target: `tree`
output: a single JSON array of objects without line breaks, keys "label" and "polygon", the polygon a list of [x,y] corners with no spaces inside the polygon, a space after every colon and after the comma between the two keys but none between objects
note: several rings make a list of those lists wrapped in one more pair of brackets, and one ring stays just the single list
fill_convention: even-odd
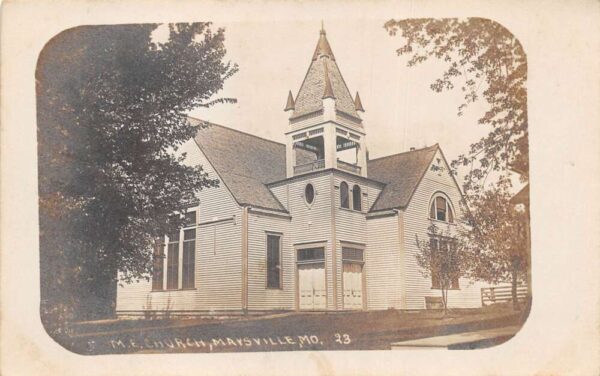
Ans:
[{"label": "tree", "polygon": [[493,189],[488,189],[481,195],[471,201],[470,210],[466,211],[468,220],[471,226],[464,228],[461,234],[463,244],[467,245],[467,252],[471,261],[469,272],[471,277],[494,284],[510,281],[512,288],[512,298],[514,309],[520,309],[517,294],[518,283],[527,280],[527,272],[529,265],[529,240],[527,234],[529,219],[526,211],[517,209],[510,201],[511,195],[508,191],[510,185],[507,180],[500,180]]},{"label": "tree", "polygon": [[527,61],[525,53],[518,39],[503,26],[489,19],[478,18],[456,19],[416,19],[390,20],[384,26],[391,36],[399,34],[403,37],[403,44],[397,51],[397,55],[409,55],[408,66],[415,66],[433,57],[447,64],[444,73],[431,84],[431,89],[437,92],[454,89],[458,84],[464,94],[464,102],[458,107],[458,115],[461,116],[466,106],[479,99],[481,95],[489,105],[489,109],[479,120],[480,124],[491,127],[489,134],[471,145],[469,151],[461,155],[451,163],[453,169],[463,166],[471,168],[464,178],[463,190],[467,195],[478,194],[483,190],[487,176],[493,171],[503,174],[510,169],[515,169],[523,173],[522,177],[525,182],[528,178],[529,165],[528,158],[528,145],[527,94],[525,85],[527,77]]},{"label": "tree", "polygon": [[457,287],[458,281],[461,276],[465,275],[469,260],[458,237],[449,228],[446,230],[441,230],[433,223],[428,229],[428,237],[420,240],[417,234],[416,239],[416,243],[419,251],[416,255],[417,264],[419,265],[421,274],[426,278],[431,278],[432,282],[432,287],[441,290],[444,313],[446,315],[448,308],[448,290]]},{"label": "tree", "polygon": [[211,31],[210,23],[170,24],[168,40],[160,43],[152,40],[157,24],[79,27],[62,32],[47,44],[40,55],[37,68],[40,244],[42,284],[42,317],[48,325],[52,320],[79,319],[110,315],[114,309],[118,271],[125,282],[149,276],[154,239],[181,226],[184,220],[173,211],[185,212],[199,190],[216,185],[218,181],[210,179],[201,167],[183,165],[184,155],[175,153],[180,145],[194,136],[199,128],[188,122],[185,112],[197,107],[235,101],[227,98],[213,99],[225,81],[237,71],[237,65],[225,62],[224,30]]}]

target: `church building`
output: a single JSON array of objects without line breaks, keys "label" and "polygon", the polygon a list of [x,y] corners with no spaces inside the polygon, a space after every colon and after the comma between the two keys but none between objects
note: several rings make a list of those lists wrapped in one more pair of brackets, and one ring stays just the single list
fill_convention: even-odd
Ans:
[{"label": "church building", "polygon": [[[295,98],[290,91],[285,109],[290,114],[283,144],[215,124],[200,129],[196,137],[182,146],[188,164],[202,166],[209,176],[220,181],[219,187],[202,189],[198,194],[198,205],[188,210],[186,227],[166,237],[154,256],[153,278],[119,286],[117,298],[117,314],[122,316],[166,312],[174,315],[255,313],[279,311],[314,311],[424,309],[439,306],[441,294],[437,281],[423,277],[416,260],[417,239],[427,239],[430,224],[452,228],[461,217],[461,192],[438,144],[370,160],[366,145],[368,125],[363,123],[360,113],[365,111],[358,93],[353,98],[342,76],[323,29],[318,42],[305,77]],[[453,282],[448,299],[450,307],[476,308],[481,306],[480,284],[461,278]],[[199,124],[200,120],[189,118],[192,123]]]}]

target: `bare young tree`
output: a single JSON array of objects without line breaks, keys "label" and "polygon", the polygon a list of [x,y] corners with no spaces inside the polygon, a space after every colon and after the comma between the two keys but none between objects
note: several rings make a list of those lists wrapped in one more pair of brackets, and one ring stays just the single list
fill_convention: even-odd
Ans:
[{"label": "bare young tree", "polygon": [[448,309],[448,291],[453,288],[458,288],[458,281],[460,277],[466,274],[469,260],[463,249],[461,241],[451,229],[442,230],[433,223],[428,229],[428,237],[420,240],[417,234],[416,239],[416,243],[419,251],[416,255],[416,259],[419,266],[421,274],[426,278],[431,278],[432,282],[432,288],[441,290],[444,313],[446,316]]}]

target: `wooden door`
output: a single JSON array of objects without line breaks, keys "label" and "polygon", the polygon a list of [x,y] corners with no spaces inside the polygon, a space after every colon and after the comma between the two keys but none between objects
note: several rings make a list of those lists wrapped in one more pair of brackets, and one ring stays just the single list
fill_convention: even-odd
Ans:
[{"label": "wooden door", "polygon": [[362,264],[345,262],[343,265],[343,281],[344,303],[344,309],[363,309],[362,272]]},{"label": "wooden door", "polygon": [[298,265],[298,278],[299,298],[300,310],[326,310],[326,304],[325,270],[323,263],[312,263],[310,264],[302,264]]}]

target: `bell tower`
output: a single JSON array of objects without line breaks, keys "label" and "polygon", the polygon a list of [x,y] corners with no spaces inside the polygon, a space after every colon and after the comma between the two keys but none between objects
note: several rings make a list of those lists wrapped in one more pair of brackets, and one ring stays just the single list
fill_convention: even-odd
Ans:
[{"label": "bell tower", "polygon": [[366,134],[359,113],[364,111],[358,91],[353,99],[337,65],[336,60],[326,36],[325,30],[321,28],[319,39],[306,75],[295,100],[290,90],[284,111],[290,111],[289,126],[286,136],[286,173],[288,178],[324,169],[336,169],[366,177],[367,167]]}]

